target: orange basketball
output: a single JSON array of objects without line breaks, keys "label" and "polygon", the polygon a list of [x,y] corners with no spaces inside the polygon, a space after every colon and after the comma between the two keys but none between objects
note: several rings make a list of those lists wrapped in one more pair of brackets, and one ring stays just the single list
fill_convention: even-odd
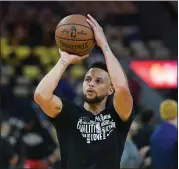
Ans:
[{"label": "orange basketball", "polygon": [[55,32],[55,38],[57,46],[62,50],[65,51],[70,54],[75,54],[81,56],[88,54],[95,44],[95,40],[94,33],[92,28],[86,20],[86,17],[82,15],[74,14],[76,15],[70,15],[62,19],[58,25],[57,26]]}]

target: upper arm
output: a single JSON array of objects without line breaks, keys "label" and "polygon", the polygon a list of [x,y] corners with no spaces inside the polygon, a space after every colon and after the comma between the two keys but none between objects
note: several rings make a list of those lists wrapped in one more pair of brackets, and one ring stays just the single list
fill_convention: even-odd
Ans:
[{"label": "upper arm", "polygon": [[55,95],[54,95],[48,100],[43,99],[41,96],[38,95],[34,97],[34,100],[38,103],[41,108],[48,116],[54,118],[52,117],[56,117],[61,111],[63,106],[61,99]]},{"label": "upper arm", "polygon": [[132,111],[133,105],[133,101],[130,91],[128,87],[122,87],[116,90],[115,91],[113,101],[114,107],[117,113],[123,121],[126,121],[130,116]]}]

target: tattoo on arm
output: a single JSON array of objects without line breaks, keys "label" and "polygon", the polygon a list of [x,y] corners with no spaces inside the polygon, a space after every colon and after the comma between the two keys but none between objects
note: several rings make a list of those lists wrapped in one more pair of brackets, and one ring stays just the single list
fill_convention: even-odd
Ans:
[{"label": "tattoo on arm", "polygon": [[106,51],[108,51],[108,49],[106,45],[104,49]]},{"label": "tattoo on arm", "polygon": [[55,111],[59,112],[60,110],[61,112],[62,106],[57,106],[56,108],[55,106]]},{"label": "tattoo on arm", "polygon": [[63,60],[59,61],[66,67],[67,67],[67,63]]}]

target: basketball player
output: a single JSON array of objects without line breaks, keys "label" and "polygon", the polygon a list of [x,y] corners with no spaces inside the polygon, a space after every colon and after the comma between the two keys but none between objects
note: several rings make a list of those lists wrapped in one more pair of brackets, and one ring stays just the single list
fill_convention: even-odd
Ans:
[{"label": "basketball player", "polygon": [[[95,19],[89,15],[87,21],[93,28],[97,44],[103,52],[106,61],[106,65],[102,63],[96,63],[91,66],[87,72],[83,82],[84,104],[82,107],[76,105],[69,100],[61,98],[53,94],[56,87],[67,67],[71,64],[77,63],[87,57],[80,57],[75,55],[71,55],[63,51],[60,51],[61,58],[59,60],[52,70],[43,78],[37,87],[34,96],[35,101],[39,104],[42,109],[49,117],[56,129],[61,151],[62,167],[64,169],[119,169],[121,156],[123,152],[124,145],[133,117],[132,109],[133,105],[133,100],[130,93],[126,77],[120,64],[112,52],[107,42],[102,29]],[[114,93],[113,102],[112,106],[108,107],[106,105],[107,98]]]}]

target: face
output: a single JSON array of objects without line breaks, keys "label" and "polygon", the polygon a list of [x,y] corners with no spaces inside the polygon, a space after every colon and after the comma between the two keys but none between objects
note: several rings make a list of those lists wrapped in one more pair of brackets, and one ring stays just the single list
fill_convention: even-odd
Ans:
[{"label": "face", "polygon": [[109,76],[107,72],[101,69],[97,68],[91,68],[86,74],[83,84],[83,91],[85,102],[89,103],[90,104],[94,104],[102,102],[104,99],[108,99],[106,98],[113,93],[113,88],[111,84],[111,82]]}]

